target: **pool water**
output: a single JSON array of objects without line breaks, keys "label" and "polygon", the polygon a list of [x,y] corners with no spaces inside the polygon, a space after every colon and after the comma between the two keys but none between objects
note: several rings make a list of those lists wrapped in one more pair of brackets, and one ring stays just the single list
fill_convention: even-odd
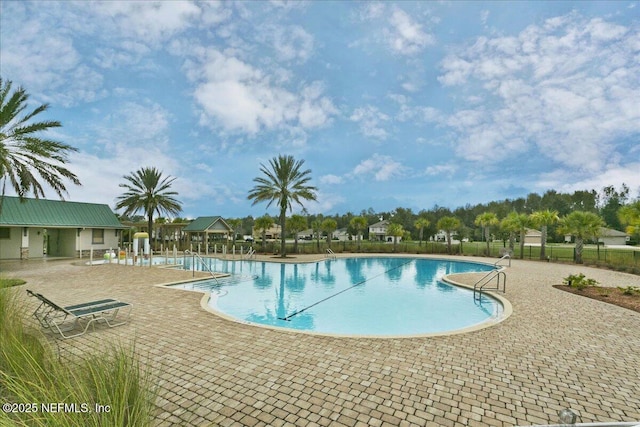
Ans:
[{"label": "pool water", "polygon": [[291,329],[343,335],[388,336],[417,335],[453,331],[499,318],[503,306],[496,300],[483,294],[480,300],[474,299],[472,290],[447,284],[441,281],[444,275],[456,273],[489,271],[495,267],[484,264],[444,260],[378,257],[374,258],[347,258],[309,263],[293,264],[250,261],[229,261],[210,259],[212,271],[232,274],[226,279],[199,281],[177,286],[186,289],[211,292],[210,307],[240,321]]}]

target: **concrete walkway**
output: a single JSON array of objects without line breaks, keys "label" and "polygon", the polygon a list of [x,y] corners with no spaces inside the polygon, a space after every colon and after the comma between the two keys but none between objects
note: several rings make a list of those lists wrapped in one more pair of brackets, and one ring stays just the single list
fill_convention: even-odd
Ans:
[{"label": "concrete walkway", "polygon": [[[68,261],[39,261],[0,263],[1,275],[26,279],[25,287],[39,292],[64,305],[104,297],[117,298],[134,304],[130,324],[108,330],[100,328],[72,340],[57,340],[62,351],[75,353],[102,346],[108,340],[134,341],[139,354],[150,359],[160,371],[157,425],[286,426],[506,426],[557,423],[557,411],[567,407],[579,414],[579,422],[640,421],[640,313],[553,289],[567,275],[581,272],[607,286],[640,286],[640,277],[580,266],[514,260],[507,272],[507,296],[514,309],[511,317],[496,326],[464,334],[425,338],[381,339],[343,338],[312,335],[254,327],[223,319],[200,308],[201,294],[153,286],[192,278],[192,273],[155,268],[126,267],[114,265],[80,266]],[[472,275],[457,275],[454,280],[471,283]],[[484,261],[488,259],[466,257],[461,259]]]}]

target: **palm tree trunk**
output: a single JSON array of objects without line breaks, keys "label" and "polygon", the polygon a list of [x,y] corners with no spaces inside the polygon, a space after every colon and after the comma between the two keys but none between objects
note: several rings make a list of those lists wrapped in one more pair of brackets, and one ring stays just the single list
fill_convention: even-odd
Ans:
[{"label": "palm tree trunk", "polygon": [[284,258],[286,255],[285,231],[286,219],[286,207],[283,209],[281,209],[280,216],[280,228],[281,246],[280,251],[281,255],[280,256]]},{"label": "palm tree trunk", "polygon": [[447,239],[448,253],[451,254],[452,254],[452,244],[451,233],[447,233],[446,235]]},{"label": "palm tree trunk", "polygon": [[583,246],[584,246],[582,238],[576,237],[575,256],[575,261],[578,265],[583,263],[582,256]]},{"label": "palm tree trunk", "polygon": [[542,225],[541,230],[541,243],[540,260],[546,260],[545,250],[547,234],[547,227],[546,225]]},{"label": "palm tree trunk", "polygon": [[519,258],[522,259],[524,258],[524,243],[525,235],[525,231],[524,229],[520,231],[520,251]]},{"label": "palm tree trunk", "polygon": [[148,230],[150,246],[150,250],[152,251],[154,247],[153,244],[153,229],[152,231],[153,223],[153,212],[149,212],[148,215]]},{"label": "palm tree trunk", "polygon": [[486,247],[487,248],[486,253],[487,256],[490,256],[490,245],[489,238],[490,234],[489,232],[489,228],[488,225],[485,229],[485,233]]}]

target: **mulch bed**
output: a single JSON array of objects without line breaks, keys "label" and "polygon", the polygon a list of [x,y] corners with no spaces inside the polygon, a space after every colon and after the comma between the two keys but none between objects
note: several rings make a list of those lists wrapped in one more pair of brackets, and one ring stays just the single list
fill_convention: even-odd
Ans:
[{"label": "mulch bed", "polygon": [[565,285],[554,285],[555,288],[568,292],[616,305],[625,308],[638,312],[640,312],[640,294],[636,293],[632,295],[625,295],[621,290],[617,288],[593,286],[587,287],[581,290]]}]

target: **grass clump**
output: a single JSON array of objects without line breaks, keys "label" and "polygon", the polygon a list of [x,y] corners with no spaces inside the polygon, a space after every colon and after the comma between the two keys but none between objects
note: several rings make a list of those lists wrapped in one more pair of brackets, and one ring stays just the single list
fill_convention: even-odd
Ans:
[{"label": "grass clump", "polygon": [[564,278],[564,283],[568,285],[569,287],[573,287],[579,290],[582,290],[589,286],[595,286],[599,283],[594,279],[590,278],[586,278],[584,274],[581,273],[577,275],[570,275]]},{"label": "grass clump", "polygon": [[26,283],[24,280],[15,278],[4,278],[0,277],[0,289],[7,288],[15,286],[18,286]]},{"label": "grass clump", "polygon": [[640,295],[640,288],[633,286],[629,286],[625,287],[618,287],[618,288],[624,295],[628,295],[631,296],[636,294]]},{"label": "grass clump", "polygon": [[0,399],[3,403],[28,405],[9,411],[0,411],[0,425],[25,426],[95,427],[102,426],[150,426],[152,421],[156,394],[153,378],[135,354],[133,346],[111,345],[97,354],[89,355],[77,360],[64,362],[59,359],[56,353],[46,342],[39,331],[25,327],[26,310],[13,289],[0,289]]}]

